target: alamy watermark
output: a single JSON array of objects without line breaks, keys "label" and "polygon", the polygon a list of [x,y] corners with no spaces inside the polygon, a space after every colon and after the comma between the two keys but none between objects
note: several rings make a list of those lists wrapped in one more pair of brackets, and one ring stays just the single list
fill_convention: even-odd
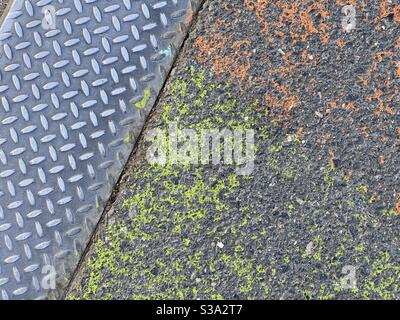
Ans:
[{"label": "alamy watermark", "polygon": [[158,164],[165,167],[167,164],[178,165],[206,165],[210,164],[217,165],[223,164],[236,166],[236,173],[239,175],[251,175],[254,169],[255,145],[254,130],[246,129],[242,130],[238,129],[231,130],[226,128],[221,130],[213,129],[203,129],[199,130],[189,129],[179,129],[177,122],[171,122],[167,130],[158,129],[154,129],[149,132],[146,137],[146,141],[151,143],[146,155],[147,161],[152,164]]},{"label": "alamy watermark", "polygon": [[44,290],[55,290],[56,288],[56,279],[57,275],[55,266],[50,265],[46,265],[42,267],[41,272],[42,276],[41,283],[40,282],[41,286]]},{"label": "alamy watermark", "polygon": [[342,268],[342,275],[344,275],[341,279],[341,286],[342,290],[353,290],[357,289],[357,279],[356,274],[357,268],[351,265],[347,265]]},{"label": "alamy watermark", "polygon": [[344,17],[342,17],[342,26],[343,30],[349,33],[350,32],[356,28],[356,10],[354,6],[352,5],[347,5],[342,8],[342,15],[343,13]]},{"label": "alamy watermark", "polygon": [[51,5],[47,5],[42,8],[42,12],[43,16],[42,21],[42,28],[46,30],[52,30],[56,29],[56,11],[55,7]]}]

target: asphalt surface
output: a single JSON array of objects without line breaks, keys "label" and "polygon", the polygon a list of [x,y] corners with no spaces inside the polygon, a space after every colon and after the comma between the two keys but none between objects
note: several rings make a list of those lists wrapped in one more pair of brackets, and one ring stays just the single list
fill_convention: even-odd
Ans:
[{"label": "asphalt surface", "polygon": [[[206,0],[203,8],[155,109],[134,155],[115,193],[112,205],[103,220],[67,297],[71,299],[198,299],[389,299],[399,298],[400,270],[400,227],[399,152],[400,1],[304,1],[236,0],[228,1]],[[175,121],[181,128],[254,129],[256,141],[255,167],[251,176],[239,176],[232,165],[169,166],[163,167],[148,164],[145,155],[149,145],[143,138],[154,128],[165,129]],[[344,31],[342,7],[348,4],[355,5],[357,26],[349,32]],[[342,285],[346,270],[354,270],[354,279],[351,288]]]}]

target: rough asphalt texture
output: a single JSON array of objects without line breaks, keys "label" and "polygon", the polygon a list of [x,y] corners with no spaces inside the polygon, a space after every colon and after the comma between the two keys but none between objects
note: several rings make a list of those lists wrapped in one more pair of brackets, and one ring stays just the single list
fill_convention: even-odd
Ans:
[{"label": "rough asphalt texture", "polygon": [[[206,0],[197,22],[149,122],[142,138],[153,128],[165,129],[175,120],[181,128],[256,129],[255,169],[251,176],[237,176],[234,166],[157,166],[148,164],[145,155],[149,144],[142,140],[116,192],[115,202],[103,221],[68,295],[69,299],[139,299],[148,298],[183,299],[267,299],[379,299],[400,298],[400,220],[399,158],[400,8],[399,1],[378,0],[368,1],[334,1],[232,0],[228,1]],[[348,33],[342,30],[342,7],[348,4],[356,6],[356,29]],[[345,265],[356,268],[356,288],[349,290],[341,285]]]}]

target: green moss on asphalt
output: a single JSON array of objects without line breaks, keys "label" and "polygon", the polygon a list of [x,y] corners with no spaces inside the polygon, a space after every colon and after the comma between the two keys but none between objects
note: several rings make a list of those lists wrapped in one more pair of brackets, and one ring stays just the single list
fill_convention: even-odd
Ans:
[{"label": "green moss on asphalt", "polygon": [[[132,172],[132,180],[140,182],[131,187],[130,196],[124,197],[120,208],[125,212],[130,212],[131,219],[127,222],[115,224],[106,229],[106,240],[97,242],[85,268],[87,276],[84,286],[80,288],[82,298],[89,299],[97,296],[102,289],[111,287],[118,288],[119,284],[128,281],[133,285],[131,298],[138,299],[176,298],[195,297],[200,294],[211,299],[222,299],[225,293],[218,290],[218,278],[212,276],[205,278],[200,276],[206,266],[211,272],[216,270],[217,266],[224,265],[230,277],[235,278],[242,294],[251,296],[254,284],[259,282],[265,294],[269,293],[267,285],[258,280],[268,277],[268,267],[256,263],[255,259],[244,254],[244,248],[240,243],[241,226],[245,226],[252,213],[242,210],[235,214],[238,222],[226,225],[216,233],[212,224],[225,218],[234,211],[227,200],[239,191],[242,179],[250,179],[237,176],[234,170],[223,178],[210,174],[209,168],[201,167],[147,165],[143,164]],[[257,101],[241,110],[236,100],[229,92],[229,84],[219,85],[207,83],[204,72],[197,72],[193,67],[188,70],[190,76],[188,80],[178,79],[169,87],[169,94],[173,97],[170,102],[162,104],[162,119],[166,128],[172,120],[182,127],[194,129],[218,128],[222,126],[232,129],[241,129],[252,128],[264,114],[256,109]],[[146,261],[146,248],[161,244],[162,251],[156,261]],[[222,89],[227,93],[227,100],[209,105],[210,95]],[[194,247],[203,234],[213,235],[215,242],[206,246]],[[189,106],[185,99],[193,91],[197,92],[194,106]],[[174,240],[170,243],[162,243],[165,233],[169,233]],[[231,249],[219,249],[215,244],[221,240]],[[192,171],[191,180],[179,181],[179,177],[187,174]],[[123,245],[127,241],[137,250],[126,250]],[[135,278],[139,275],[146,280],[135,285]],[[260,128],[263,136],[267,136],[268,128]],[[222,250],[217,256],[209,253],[215,250]],[[143,102],[136,106],[140,108],[148,102]]]},{"label": "green moss on asphalt", "polygon": [[[355,299],[395,298],[400,278],[399,268],[386,251],[379,257],[369,255],[368,244],[361,239],[354,239],[345,228],[331,236],[321,216],[328,213],[319,208],[326,205],[332,212],[345,205],[361,229],[378,222],[377,218],[369,213],[373,196],[369,186],[351,178],[328,162],[320,169],[320,181],[309,183],[317,199],[302,198],[289,192],[281,209],[287,214],[286,221],[305,221],[310,228],[301,235],[302,241],[288,241],[276,257],[265,252],[271,230],[265,220],[267,216],[262,203],[254,202],[239,205],[236,201],[244,202],[248,195],[241,193],[245,186],[254,184],[260,177],[236,175],[234,168],[224,167],[177,165],[151,165],[143,160],[131,170],[129,187],[118,200],[116,207],[118,222],[108,225],[101,240],[96,242],[83,271],[84,277],[80,285],[71,292],[69,298],[114,298],[118,296],[135,299],[179,299],[190,298],[223,299],[227,294],[225,287],[227,279],[241,298],[268,298],[276,288],[293,288],[296,296],[305,298],[332,299],[340,297],[343,291],[340,285],[343,265],[366,265],[370,267],[366,276],[358,277],[358,288],[350,293]],[[273,122],[265,121],[269,112],[261,109],[257,100],[245,105],[241,103],[240,97],[234,95],[229,83],[214,83],[206,72],[190,68],[167,87],[167,99],[162,100],[159,129],[167,129],[170,123],[176,122],[180,128],[203,129],[211,128],[256,129],[256,162],[281,185],[299,184],[308,172],[313,172],[313,160],[306,153],[303,141],[293,135],[279,135],[270,141]],[[340,191],[348,199],[342,203],[331,200],[338,192],[338,180],[342,185]],[[306,272],[294,272],[292,268],[295,263],[308,266]],[[306,215],[305,206],[315,207],[314,216]],[[389,210],[383,210],[382,216],[393,217]],[[290,269],[290,276],[281,273],[282,268]],[[262,150],[269,151],[258,158]],[[306,249],[307,242],[312,244]]]}]

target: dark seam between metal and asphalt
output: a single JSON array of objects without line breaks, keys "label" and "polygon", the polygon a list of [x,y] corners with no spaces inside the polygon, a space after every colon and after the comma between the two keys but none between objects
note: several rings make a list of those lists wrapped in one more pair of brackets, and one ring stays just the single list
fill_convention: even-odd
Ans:
[{"label": "dark seam between metal and asphalt", "polygon": [[[138,137],[149,113],[156,100],[200,2],[196,0],[106,0],[38,0],[13,0],[0,29],[0,266],[0,299],[28,299],[60,297],[76,267]],[[54,28],[43,28],[43,8],[51,5],[55,14]],[[57,290],[46,288],[49,266],[54,267],[57,275]]]}]

